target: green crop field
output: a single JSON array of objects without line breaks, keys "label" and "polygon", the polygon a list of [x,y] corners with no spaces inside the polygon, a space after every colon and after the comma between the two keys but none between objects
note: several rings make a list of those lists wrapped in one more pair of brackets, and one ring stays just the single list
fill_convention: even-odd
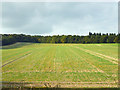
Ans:
[{"label": "green crop field", "polygon": [[91,88],[97,87],[101,88],[102,87],[117,87],[118,81],[118,44],[50,44],[30,43],[18,43],[11,45],[7,46],[3,46],[2,53],[2,67],[1,65],[2,71],[2,76],[3,86],[8,86],[8,82],[20,83],[24,83],[25,88],[26,87],[70,87],[74,88],[74,87],[78,88],[85,87],[93,87]]}]

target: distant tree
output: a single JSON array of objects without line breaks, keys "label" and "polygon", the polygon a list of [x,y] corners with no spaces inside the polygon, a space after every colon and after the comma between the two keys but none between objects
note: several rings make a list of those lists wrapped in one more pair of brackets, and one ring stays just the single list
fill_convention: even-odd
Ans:
[{"label": "distant tree", "polygon": [[114,41],[112,42],[117,43],[119,42],[118,37],[119,36],[115,37]]},{"label": "distant tree", "polygon": [[94,40],[94,43],[99,43],[100,41],[100,36],[97,34]]},{"label": "distant tree", "polygon": [[89,36],[93,35],[91,34],[93,33],[89,32]]},{"label": "distant tree", "polygon": [[68,35],[67,38],[67,43],[72,43],[73,39],[72,41],[72,35]]},{"label": "distant tree", "polygon": [[107,41],[107,37],[108,36],[104,35],[100,37],[100,43],[106,43]]},{"label": "distant tree", "polygon": [[112,34],[111,33],[108,37],[107,42],[109,43],[113,43],[116,36]]},{"label": "distant tree", "polygon": [[61,39],[61,43],[66,43],[67,39],[68,38],[64,35],[62,35]]},{"label": "distant tree", "polygon": [[117,35],[113,33],[107,34],[109,33],[104,34],[98,33],[93,33],[93,35],[90,31],[89,33],[90,34],[86,36],[72,35],[62,35],[58,36],[60,35],[46,36],[34,35],[34,36],[22,34],[2,34],[2,41],[1,40],[0,42],[2,42],[2,46],[3,45],[7,45],[12,44],[18,42],[28,42],[43,43],[120,43],[120,34],[117,34]]}]

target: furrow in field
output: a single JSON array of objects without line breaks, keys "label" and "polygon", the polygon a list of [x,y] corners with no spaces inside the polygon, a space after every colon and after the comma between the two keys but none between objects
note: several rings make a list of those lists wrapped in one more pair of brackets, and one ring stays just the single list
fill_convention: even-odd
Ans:
[{"label": "furrow in field", "polygon": [[[63,47],[64,46],[60,47],[57,50],[57,54],[56,52],[57,56],[56,63],[58,63],[56,67],[58,68],[57,71],[57,72],[61,72],[60,74],[58,73],[59,75],[58,74],[59,80],[57,81],[71,81],[72,83],[72,80],[75,81],[73,80],[78,81],[101,81],[105,79],[105,78],[100,77],[96,76],[99,74],[98,73],[104,74],[104,71],[100,70],[101,69],[96,69],[96,66],[94,67],[85,60],[83,59],[85,57],[80,54],[81,52],[82,54],[82,50],[79,54],[76,55],[75,53],[79,53],[75,51],[78,50],[72,47],[65,46]],[[89,76],[90,72],[93,77],[92,80],[90,77],[92,76]],[[71,79],[69,79],[69,77],[74,77]],[[101,75],[104,76],[106,77],[106,75]],[[73,51],[73,52],[71,51],[72,49]],[[102,78],[102,80],[100,80],[101,78]],[[81,58],[82,56],[83,58]]]},{"label": "furrow in field", "polygon": [[[103,82],[71,82],[67,81],[69,82],[64,82],[52,81],[29,81],[31,82],[24,81],[24,83],[64,83],[68,84],[66,83],[71,84],[69,83],[73,84],[71,83],[75,84],[79,83],[78,84],[84,83],[82,84],[92,84],[92,83],[96,84],[100,84],[104,83],[109,84],[113,84],[117,82],[105,82],[107,81]],[[11,83],[22,83],[19,81],[12,81]],[[3,81],[3,83],[10,83],[9,81]]]},{"label": "furrow in field", "polygon": [[54,72],[55,70],[55,57],[54,59]]},{"label": "furrow in field", "polygon": [[57,49],[56,56],[56,64],[57,72],[61,72],[59,71],[67,73],[65,72],[91,72],[89,71],[94,72],[98,72],[96,69],[89,64],[85,62],[85,61],[81,59],[73,53],[72,53],[70,49],[72,48],[68,48],[68,45],[67,47],[65,46],[60,47],[60,45]]},{"label": "furrow in field", "polygon": [[43,65],[41,69],[43,69],[40,71],[51,72],[55,72],[55,68],[56,70],[55,65],[55,48],[54,47],[50,47],[49,52],[48,50],[46,55],[45,53],[45,56],[43,57],[45,57],[43,61],[43,64],[41,65]]},{"label": "furrow in field", "polygon": [[14,60],[8,62],[2,65],[1,67],[3,67],[13,62],[26,57],[32,53],[28,53]]},{"label": "furrow in field", "polygon": [[[117,75],[116,74],[118,73],[115,73],[117,71],[113,72],[113,70],[110,72],[111,69],[109,68],[109,69],[107,69],[107,65],[109,67],[109,65],[108,62],[106,62],[106,67],[104,65],[101,66],[101,63],[100,64],[98,64],[99,67],[100,69],[103,70],[105,75],[114,80],[115,79],[115,77],[117,77]],[[94,66],[96,66],[95,63],[93,60]],[[80,49],[79,50],[84,51]],[[90,61],[89,59],[87,61]],[[87,53],[86,51],[85,53]],[[103,57],[102,59],[104,59]],[[116,66],[113,64],[114,66]],[[112,71],[113,73],[111,73]],[[76,48],[76,47],[73,47]],[[116,81],[117,79],[115,80]],[[105,60],[107,60],[105,59]],[[99,61],[98,62],[99,63]],[[94,55],[95,56],[95,55]],[[88,56],[89,57],[89,56]],[[92,59],[92,58],[91,58]],[[98,59],[99,60],[99,59]],[[91,60],[92,61],[92,60]],[[101,62],[101,61],[100,62]],[[104,62],[103,63],[104,63]],[[111,65],[111,64],[110,64]],[[112,66],[111,66],[112,67]],[[104,67],[105,67],[105,68]],[[116,75],[116,76],[115,75]]]},{"label": "furrow in field", "polygon": [[[51,70],[51,69],[53,65],[48,62],[49,60],[49,57],[52,57],[48,55],[52,54],[51,53],[51,49],[48,47],[35,47],[37,48],[33,48],[35,49],[31,51],[32,53],[33,54],[27,57],[22,59],[23,60],[19,60],[16,62],[13,63],[15,64],[11,64],[8,69],[7,67],[5,68],[3,68],[3,72],[5,72],[11,70],[17,72],[15,71],[21,72],[30,71],[34,71],[38,72],[39,71],[43,71],[48,70],[46,72],[50,70]],[[48,64],[46,65],[47,62]],[[47,59],[48,61],[46,61]]]},{"label": "furrow in field", "polygon": [[[84,45],[80,45],[83,46],[79,48],[82,48],[87,49],[91,51],[99,53],[104,55],[109,56],[113,58],[118,60],[118,45],[116,44],[112,45],[114,44],[88,44]],[[100,46],[97,46],[98,45]],[[79,46],[78,45],[78,47],[79,47]]]},{"label": "furrow in field", "polygon": [[9,56],[9,55],[7,57],[7,54],[8,54],[10,53],[5,53],[3,54],[2,59],[2,64],[4,64],[10,61],[14,60],[23,55],[32,51],[33,50],[25,49],[18,50],[20,49],[16,50],[18,51],[13,51],[11,52],[15,52]]},{"label": "furrow in field", "polygon": [[[35,72],[48,72],[52,73],[53,72],[57,72],[55,71],[50,70],[48,71],[42,71],[38,70],[26,71],[14,71],[8,70],[10,71],[3,71],[2,73],[15,72],[23,73],[30,72],[28,73]],[[97,70],[99,71],[93,70],[78,70],[76,71],[67,71],[61,72],[62,73],[74,73],[79,72],[80,73],[87,72],[91,73],[96,72],[100,72],[102,71]],[[56,71],[59,72],[60,74],[60,72],[60,71]],[[103,73],[104,72],[102,72],[102,73]]]},{"label": "furrow in field", "polygon": [[[58,68],[58,71],[61,71],[61,75],[63,75],[63,73],[67,73],[67,72],[70,73],[71,72],[71,75],[72,73],[76,73],[76,72],[79,73],[82,72],[83,73],[88,71],[90,73],[89,71],[91,70],[91,74],[92,72],[96,72],[96,73],[93,73],[93,75],[95,76],[96,80],[99,79],[98,81],[102,81],[102,79],[104,80],[102,77],[101,78],[96,75],[97,72],[100,72],[104,74],[102,76],[107,79],[109,78],[110,79],[111,78],[110,75],[105,72],[104,72],[104,70],[101,69],[102,69],[97,67],[96,65],[94,65],[95,63],[90,62],[89,58],[86,58],[86,56],[84,56],[84,54],[82,53],[83,51],[81,50],[81,52],[79,52],[79,55],[78,52],[79,50],[77,49],[76,50],[78,50],[77,52],[75,51],[75,48],[72,47],[68,47],[68,46],[67,47],[61,47],[61,48],[60,47],[57,49],[57,52],[60,52],[55,54],[57,54],[57,60],[56,60],[57,62],[56,63],[58,63],[58,61],[59,60],[58,57],[60,58],[61,57],[61,64],[58,64],[58,66],[59,68]],[[88,76],[89,77],[89,75],[83,74],[81,75],[81,74],[78,74],[77,77],[83,77],[83,75],[84,75],[84,77],[86,78],[86,81],[88,79],[90,82],[91,80],[89,80],[89,78],[86,78]],[[83,52],[86,53],[86,55],[89,55],[89,56],[87,56],[88,57],[90,56],[91,58],[95,60],[96,58],[93,57],[93,56],[90,55],[85,52]],[[72,77],[76,77],[75,74],[73,74],[73,76]],[[81,65],[85,65],[84,67],[81,67]],[[62,69],[62,66],[64,67],[64,70]],[[96,69],[96,70],[92,71],[93,69]],[[61,52],[62,51],[62,48],[64,52]],[[65,68],[68,67],[68,69]],[[65,64],[65,66],[63,66]],[[82,71],[81,69],[83,69]],[[82,79],[81,79],[82,82]],[[73,50],[71,51],[71,50]],[[75,52],[73,53],[73,52]],[[75,53],[77,53],[75,54]],[[65,62],[63,63],[63,62]],[[93,64],[91,65],[91,64]],[[76,68],[76,67],[78,67]],[[92,68],[94,68],[92,69]],[[86,71],[85,70],[86,69]],[[72,51],[73,51],[73,52]],[[81,54],[80,54],[81,53]],[[77,55],[76,54],[77,54]],[[82,55],[81,55],[82,54]],[[59,55],[59,56],[58,56]],[[60,56],[61,55],[61,56]],[[64,59],[65,59],[65,60]],[[84,60],[85,59],[85,60]],[[71,63],[70,63],[71,62]],[[89,63],[88,62],[89,62]],[[92,68],[91,68],[92,67]],[[91,68],[91,69],[90,68]],[[105,76],[105,77],[104,77]],[[66,79],[67,80],[67,79]],[[84,80],[83,80],[84,81]],[[92,81],[93,81],[93,80]]]},{"label": "furrow in field", "polygon": [[[2,47],[13,47],[11,48],[6,49],[8,48],[4,49],[2,49],[2,64],[4,61],[5,63],[7,59],[7,61],[11,59],[15,59],[17,57],[21,54],[32,49],[33,48],[28,48],[33,45],[29,43],[16,43],[16,44],[5,46]],[[23,47],[18,47],[21,46]],[[17,46],[17,47],[16,48],[16,46]]]},{"label": "furrow in field", "polygon": [[[44,48],[44,47],[41,49],[38,48],[38,49],[34,51],[33,55],[31,56],[34,56],[30,58],[30,61],[28,65],[30,65],[32,66],[28,68],[28,71],[32,72],[30,71],[35,72],[54,72],[55,71],[54,64],[54,55],[55,51],[53,47],[48,47]],[[19,72],[24,72],[22,71],[21,71]],[[26,61],[27,63],[27,60]],[[27,69],[27,66],[26,67]]]},{"label": "furrow in field", "polygon": [[[107,76],[106,79],[109,78],[113,79],[113,81],[115,77],[113,75],[109,75],[108,73],[97,67],[91,63],[89,61],[86,57],[86,59],[82,57],[77,53],[75,51],[76,55],[77,55],[87,62],[95,68],[100,72],[106,75]],[[112,77],[111,78],[111,76],[112,76]],[[116,83],[116,80],[115,81]]]},{"label": "furrow in field", "polygon": [[[108,56],[98,53],[85,49],[79,47],[75,47],[78,48],[83,51],[96,56],[102,58],[103,58],[111,62],[115,64],[118,64],[118,62],[115,62],[118,61],[118,60],[112,57]],[[112,61],[114,60],[115,60],[116,61]],[[112,60],[110,60],[111,58]],[[106,58],[107,58],[108,59],[106,59]]]},{"label": "furrow in field", "polygon": [[83,59],[81,60],[83,60],[94,68],[97,69],[98,72],[104,73],[104,71],[98,68],[91,63],[85,60],[86,59],[82,57],[78,54],[72,50],[70,51],[75,54],[77,56],[81,58]]},{"label": "furrow in field", "polygon": [[55,87],[60,88],[100,88],[105,87],[103,88],[108,87],[108,88],[113,87],[111,88],[116,87],[117,89],[118,85],[117,87],[116,83],[111,83],[113,82],[109,83],[105,83],[99,82],[92,83],[91,81],[91,83],[87,82],[89,83],[85,82],[87,83],[81,82],[77,82],[79,83],[73,82],[50,82],[44,81],[46,82],[42,81],[44,82],[31,82],[27,83],[29,82],[24,82],[24,86],[23,83],[21,86],[21,82],[3,82],[3,85],[4,87],[9,86],[13,87],[18,86],[24,87],[22,86],[28,87],[32,87],[30,88],[35,87],[40,88],[38,87],[42,88],[40,87],[45,88],[57,88]]}]

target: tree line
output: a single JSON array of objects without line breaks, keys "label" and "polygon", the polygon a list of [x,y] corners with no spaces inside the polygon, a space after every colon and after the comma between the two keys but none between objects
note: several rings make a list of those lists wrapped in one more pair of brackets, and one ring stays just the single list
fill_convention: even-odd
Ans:
[{"label": "tree line", "polygon": [[41,43],[84,43],[82,44],[89,43],[120,43],[120,34],[111,33],[107,34],[109,33],[104,34],[98,33],[93,33],[89,32],[89,35],[84,36],[74,35],[59,35],[47,36],[33,35],[35,36],[30,35],[20,34],[2,34],[2,39],[0,39],[2,43],[2,45],[8,45],[18,42],[26,42]]}]

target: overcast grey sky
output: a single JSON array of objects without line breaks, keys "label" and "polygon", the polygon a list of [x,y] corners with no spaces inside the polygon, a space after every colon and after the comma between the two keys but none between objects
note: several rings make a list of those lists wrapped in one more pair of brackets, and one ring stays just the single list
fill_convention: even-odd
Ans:
[{"label": "overcast grey sky", "polygon": [[117,33],[118,31],[118,9],[117,2],[92,2],[47,2],[4,2],[2,5],[2,32],[0,33],[22,33],[26,34],[49,35],[69,35],[67,34],[74,35],[87,35],[89,31],[90,32],[112,33]]}]

